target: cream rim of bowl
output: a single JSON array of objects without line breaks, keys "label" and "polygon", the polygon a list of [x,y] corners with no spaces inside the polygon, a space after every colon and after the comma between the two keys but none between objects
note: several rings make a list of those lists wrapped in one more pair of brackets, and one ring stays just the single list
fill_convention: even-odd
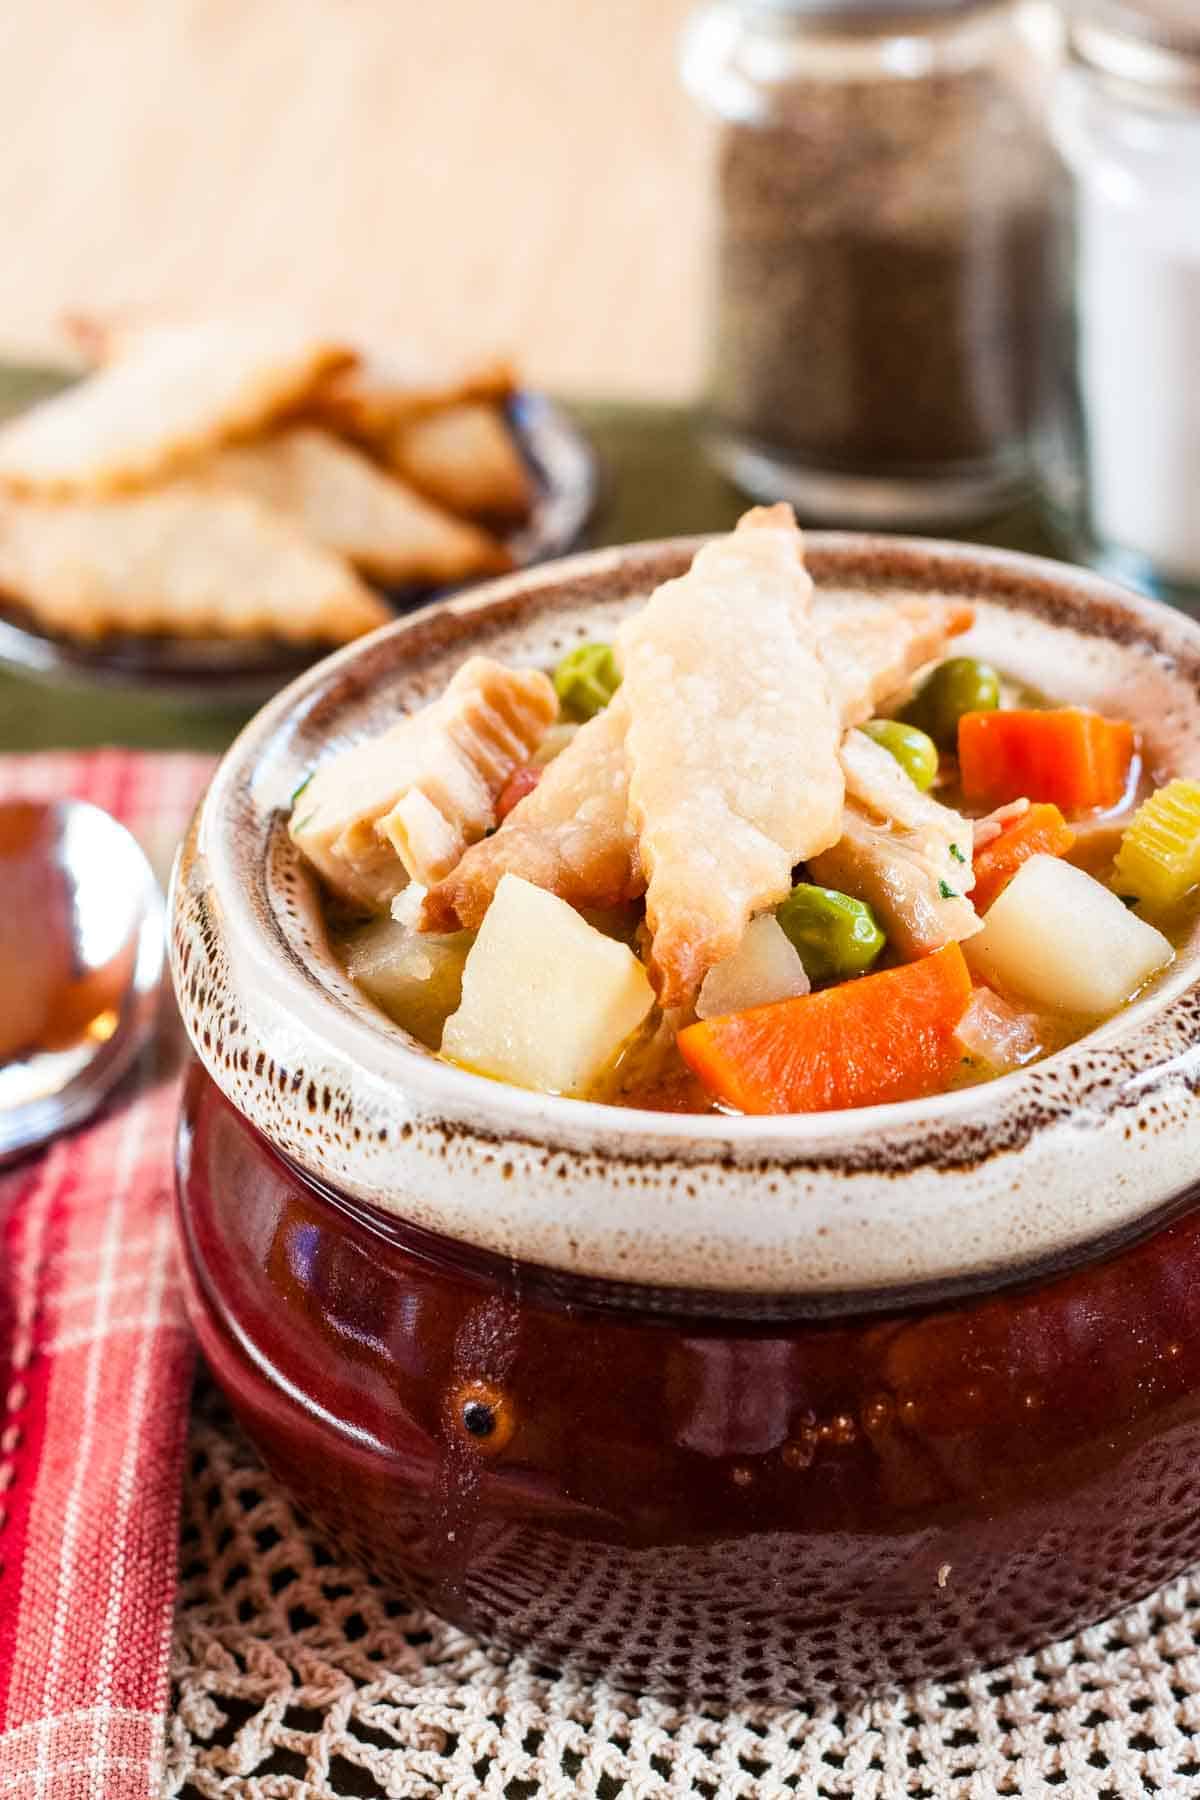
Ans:
[{"label": "cream rim of bowl", "polygon": [[[173,968],[184,1021],[197,1054],[221,1090],[273,1145],[316,1179],[418,1226],[493,1253],[596,1279],[734,1295],[877,1298],[934,1284],[1003,1279],[1127,1231],[1187,1190],[1200,1149],[1200,927],[1148,993],[1084,1038],[1023,1071],[933,1098],[846,1112],[761,1118],[660,1113],[526,1092],[446,1064],[409,1038],[352,985],[327,946],[314,878],[301,865],[284,829],[292,795],[320,757],[435,696],[469,650],[546,667],[574,643],[610,634],[624,611],[688,564],[701,538],[593,552],[502,579],[406,618],[326,660],[283,691],[241,733],[220,766],[178,859],[173,884]],[[850,605],[915,591],[972,601],[977,621],[962,645],[1057,698],[1132,717],[1156,777],[1200,774],[1200,625],[1087,573],[1016,553],[912,540],[813,532],[806,541],[819,596]]]}]

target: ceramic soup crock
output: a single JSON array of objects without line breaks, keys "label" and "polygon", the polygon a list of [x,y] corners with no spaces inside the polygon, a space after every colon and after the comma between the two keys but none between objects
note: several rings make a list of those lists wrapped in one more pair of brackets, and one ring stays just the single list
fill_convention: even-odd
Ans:
[{"label": "ceramic soup crock", "polygon": [[[987,1086],[865,1111],[768,1119],[663,1115],[538,1096],[441,1064],[351,987],[329,949],[314,886],[284,830],[291,795],[320,758],[432,698],[469,651],[541,666],[613,628],[658,582],[685,570],[696,544],[672,542],[576,556],[416,614],[310,670],[251,722],[221,764],[180,856],[173,889],[173,972],[196,1063],[187,1087],[178,1146],[180,1232],[189,1306],[206,1357],[267,1462],[342,1551],[446,1616],[554,1667],[577,1666],[639,1689],[735,1702],[847,1694],[999,1661],[1108,1615],[1200,1557],[1200,966],[1195,938],[1150,993],[1072,1048]],[[973,601],[977,622],[965,646],[1050,695],[1135,719],[1154,775],[1200,774],[1200,627],[1078,571],[1012,554],[903,540],[813,535],[809,558],[820,592],[847,606],[914,591]]]}]

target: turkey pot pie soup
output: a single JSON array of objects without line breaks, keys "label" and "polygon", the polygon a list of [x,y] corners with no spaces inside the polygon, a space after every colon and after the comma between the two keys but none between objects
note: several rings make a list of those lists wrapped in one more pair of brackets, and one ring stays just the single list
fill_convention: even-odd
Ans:
[{"label": "turkey pot pie soup", "polygon": [[608,644],[582,644],[548,672],[471,656],[432,704],[321,764],[294,797],[289,833],[323,883],[328,925],[350,976],[399,1026],[450,1063],[528,1089],[664,1111],[805,1114],[912,1099],[1001,1076],[1071,1042],[1126,1005],[1170,965],[1193,920],[1200,873],[1200,783],[1179,779],[1151,791],[1131,724],[1029,692],[953,646],[973,620],[968,606],[912,597],[849,615],[815,604],[801,535],[786,505],[748,511],[733,532],[700,548],[686,574],[661,584]]}]

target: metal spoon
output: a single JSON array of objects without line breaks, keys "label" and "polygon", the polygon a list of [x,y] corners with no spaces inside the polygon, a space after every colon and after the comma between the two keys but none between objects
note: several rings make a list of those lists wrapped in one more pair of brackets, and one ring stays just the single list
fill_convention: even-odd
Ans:
[{"label": "metal spoon", "polygon": [[102,809],[76,800],[54,804],[18,801],[0,804],[0,1165],[88,1118],[126,1070],[154,1029],[164,961],[164,904],[146,857],[128,831]]}]

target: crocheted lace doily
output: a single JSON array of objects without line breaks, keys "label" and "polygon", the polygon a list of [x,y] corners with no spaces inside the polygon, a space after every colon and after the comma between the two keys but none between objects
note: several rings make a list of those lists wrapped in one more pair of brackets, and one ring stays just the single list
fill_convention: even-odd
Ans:
[{"label": "crocheted lace doily", "polygon": [[817,1800],[1069,1800],[1200,1796],[1200,1573],[1181,1580],[1116,1619],[1029,1658],[955,1684],[930,1684],[843,1710],[830,1703],[800,1710],[691,1711],[547,1671],[484,1645],[391,1597],[357,1568],[341,1563],[295,1513],[208,1388],[201,1390],[193,1422],[184,1513],[180,1599],[173,1651],[174,1710],[169,1735],[166,1794],[188,1800],[322,1800],[336,1796],[418,1800],[442,1795],[660,1800],[681,1796]]}]

